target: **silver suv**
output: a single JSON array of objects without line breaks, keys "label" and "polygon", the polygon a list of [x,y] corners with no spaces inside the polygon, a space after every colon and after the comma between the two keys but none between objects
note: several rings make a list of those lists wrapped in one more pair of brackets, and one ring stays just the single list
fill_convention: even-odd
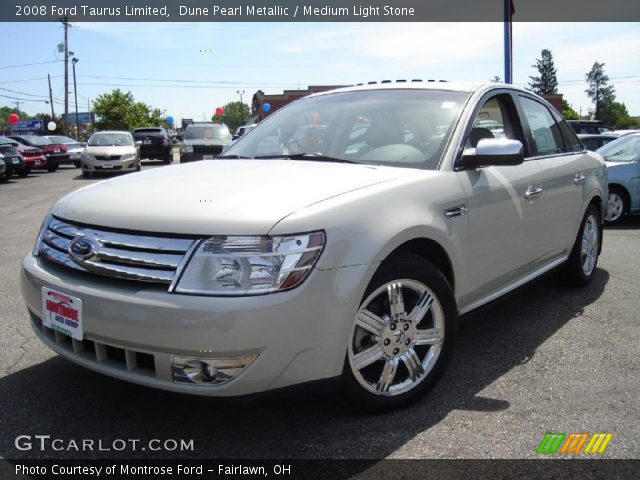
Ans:
[{"label": "silver suv", "polygon": [[213,396],[239,396],[314,380],[341,377],[342,391],[367,409],[393,409],[426,393],[441,376],[450,357],[457,318],[557,267],[577,286],[591,281],[601,248],[603,209],[607,199],[606,166],[599,155],[585,150],[570,127],[550,105],[530,92],[509,86],[418,82],[359,86],[309,96],[279,110],[214,161],[171,166],[126,178],[115,178],[72,193],[57,202],[45,220],[34,249],[23,261],[22,290],[35,332],[46,345],[75,363],[118,378],[166,390]]}]

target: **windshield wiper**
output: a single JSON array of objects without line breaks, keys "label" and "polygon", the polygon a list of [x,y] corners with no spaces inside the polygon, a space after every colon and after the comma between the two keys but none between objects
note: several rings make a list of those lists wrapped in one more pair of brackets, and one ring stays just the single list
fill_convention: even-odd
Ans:
[{"label": "windshield wiper", "polygon": [[219,159],[250,159],[253,157],[244,156],[233,154],[231,155],[220,155],[215,158]]},{"label": "windshield wiper", "polygon": [[352,160],[351,160],[332,157],[317,153],[303,153],[299,154],[284,154],[276,155],[256,156],[255,159],[284,159],[299,160],[318,161],[322,161],[340,163],[348,163],[355,164],[360,163]]}]

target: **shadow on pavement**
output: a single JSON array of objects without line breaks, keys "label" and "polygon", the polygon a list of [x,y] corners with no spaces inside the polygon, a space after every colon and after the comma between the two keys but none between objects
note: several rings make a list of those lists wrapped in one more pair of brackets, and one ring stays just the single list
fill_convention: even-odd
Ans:
[{"label": "shadow on pavement", "polygon": [[[552,275],[526,286],[504,299],[464,318],[459,331],[452,363],[438,386],[421,401],[402,411],[379,415],[367,415],[341,401],[337,393],[321,393],[307,389],[291,394],[268,394],[243,403],[175,394],[122,382],[79,367],[58,356],[0,379],[0,424],[4,433],[0,438],[0,456],[7,458],[42,458],[49,455],[58,458],[163,458],[356,458],[380,459],[391,454],[421,432],[435,425],[456,409],[480,411],[487,415],[510,408],[508,398],[488,398],[478,395],[484,388],[517,366],[527,362],[536,354],[536,349],[602,294],[610,276],[605,270],[598,269],[591,284],[583,290],[560,286]],[[14,445],[15,436],[45,434],[64,439],[100,439],[109,444],[115,439],[195,439],[194,452],[108,452],[54,452],[18,451]]]}]

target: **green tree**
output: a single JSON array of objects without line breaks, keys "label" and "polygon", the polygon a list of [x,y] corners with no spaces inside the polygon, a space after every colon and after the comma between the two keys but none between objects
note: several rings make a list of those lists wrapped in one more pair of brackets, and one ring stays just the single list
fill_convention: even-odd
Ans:
[{"label": "green tree", "polygon": [[247,104],[237,101],[231,102],[223,106],[223,115],[213,115],[212,121],[224,123],[228,126],[231,132],[233,132],[247,121],[250,115],[250,109]]},{"label": "green tree", "polygon": [[147,126],[168,126],[162,118],[160,109],[153,109],[142,102],[136,102],[131,92],[123,92],[119,89],[115,89],[110,93],[99,95],[94,102],[94,106],[93,110],[99,119],[96,123],[96,128],[103,129],[125,130],[129,131],[136,128]]},{"label": "green tree", "polygon": [[532,67],[536,68],[538,72],[539,76],[529,76],[530,80],[528,89],[533,92],[539,95],[552,94],[556,94],[558,85],[557,75],[557,71],[554,65],[553,56],[551,51],[547,49],[543,49],[541,52],[541,59],[536,59],[536,63]]},{"label": "green tree", "polygon": [[636,125],[636,122],[629,114],[625,103],[613,102],[603,111],[601,120],[605,123],[610,125],[618,129],[626,129]]},{"label": "green tree", "polygon": [[614,87],[609,84],[609,78],[604,71],[604,63],[600,63],[596,61],[589,72],[585,76],[588,87],[585,91],[594,104],[595,108],[594,115],[596,119],[602,119],[603,114],[615,101],[616,96]]},{"label": "green tree", "polygon": [[11,126],[8,119],[10,113],[14,113],[18,114],[21,120],[27,120],[29,117],[27,113],[10,107],[5,106],[0,108],[0,131],[7,133],[9,133],[11,129]]},{"label": "green tree", "polygon": [[580,118],[579,115],[571,106],[567,101],[563,99],[562,102],[562,114],[565,119],[572,120],[577,120]]}]

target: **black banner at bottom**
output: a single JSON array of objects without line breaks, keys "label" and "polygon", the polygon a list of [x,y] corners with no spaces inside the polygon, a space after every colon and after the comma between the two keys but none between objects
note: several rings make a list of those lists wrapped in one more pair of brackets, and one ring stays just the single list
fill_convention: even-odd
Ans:
[{"label": "black banner at bottom", "polygon": [[0,460],[0,479],[73,480],[103,479],[107,480],[128,479],[170,479],[201,480],[242,477],[248,479],[278,478],[311,480],[320,479],[372,479],[389,480],[400,479],[443,480],[512,479],[571,478],[612,480],[640,478],[640,460],[584,460],[564,459],[518,460],[283,460],[59,460],[48,459],[34,460]]}]

